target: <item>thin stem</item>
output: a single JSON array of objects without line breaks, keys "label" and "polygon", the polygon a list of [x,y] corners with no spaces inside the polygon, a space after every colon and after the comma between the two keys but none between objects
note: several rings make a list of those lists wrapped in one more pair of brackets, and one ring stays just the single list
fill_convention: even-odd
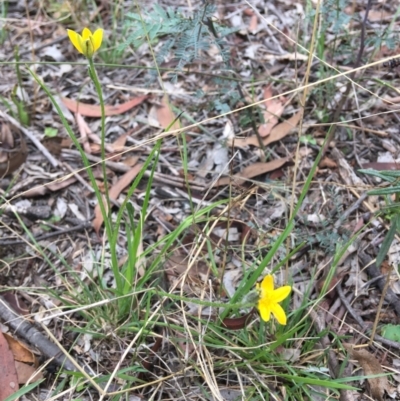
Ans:
[{"label": "thin stem", "polygon": [[110,212],[110,203],[108,187],[107,174],[106,164],[105,160],[106,156],[105,149],[105,108],[103,95],[101,86],[94,66],[93,59],[89,57],[89,70],[90,76],[95,86],[99,99],[101,111],[101,151],[102,167],[103,177],[104,189],[107,205],[107,216],[103,217],[109,219],[111,215]]},{"label": "thin stem", "polygon": [[[112,259],[111,264],[115,278],[118,295],[122,295],[124,286],[120,274],[118,267],[118,260],[115,249],[116,249],[114,240],[112,219],[111,216],[111,208],[108,185],[106,164],[105,141],[106,141],[105,134],[105,108],[102,90],[92,58],[88,58],[89,64],[89,74],[95,86],[99,99],[101,111],[101,162],[103,177],[104,191],[104,197],[99,197],[98,201],[102,204],[100,206],[103,214],[106,233],[109,241],[110,241],[111,259]],[[104,198],[105,196],[106,203],[106,207],[104,207]]]}]

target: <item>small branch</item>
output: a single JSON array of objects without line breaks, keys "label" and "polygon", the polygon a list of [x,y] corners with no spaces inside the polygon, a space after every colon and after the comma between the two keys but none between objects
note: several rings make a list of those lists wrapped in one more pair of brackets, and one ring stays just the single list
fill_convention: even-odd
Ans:
[{"label": "small branch", "polygon": [[[85,222],[74,227],[70,227],[62,229],[52,232],[40,235],[36,237],[34,237],[35,241],[39,241],[50,238],[56,236],[58,236],[75,231],[91,228],[93,223],[89,222]],[[16,245],[25,244],[30,241],[28,240],[30,239],[24,239],[20,240],[0,241],[0,246],[11,246]]]}]

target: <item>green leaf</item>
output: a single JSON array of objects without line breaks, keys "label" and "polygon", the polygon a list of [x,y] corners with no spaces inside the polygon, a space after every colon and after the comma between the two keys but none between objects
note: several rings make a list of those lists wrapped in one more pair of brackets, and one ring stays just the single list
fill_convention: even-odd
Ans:
[{"label": "green leaf", "polygon": [[386,256],[388,252],[394,238],[398,225],[398,216],[396,216],[392,218],[390,228],[385,237],[376,259],[376,266],[379,268],[382,262]]},{"label": "green leaf", "polygon": [[[371,169],[361,169],[357,172],[364,174],[377,177],[382,179],[382,180],[390,182],[394,182],[396,179],[396,177],[400,177],[400,171],[379,171]],[[391,174],[388,175],[387,173],[399,173],[399,175],[398,176]]]},{"label": "green leaf", "polygon": [[58,133],[58,130],[55,128],[50,127],[46,127],[44,131],[45,136],[48,137],[56,137]]},{"label": "green leaf", "polygon": [[389,324],[382,327],[382,336],[387,339],[393,341],[400,342],[400,325],[395,325]]},{"label": "green leaf", "polygon": [[17,399],[28,393],[36,387],[46,379],[42,379],[37,381],[36,382],[22,387],[17,391],[5,399],[3,400],[6,401],[12,401]]},{"label": "green leaf", "polygon": [[315,138],[311,137],[313,136],[308,134],[306,135],[304,135],[300,136],[300,142],[304,144],[309,144],[316,145],[317,142],[316,142]]},{"label": "green leaf", "polygon": [[400,186],[393,186],[391,187],[383,188],[375,190],[368,191],[368,195],[389,195],[397,193],[400,193]]}]

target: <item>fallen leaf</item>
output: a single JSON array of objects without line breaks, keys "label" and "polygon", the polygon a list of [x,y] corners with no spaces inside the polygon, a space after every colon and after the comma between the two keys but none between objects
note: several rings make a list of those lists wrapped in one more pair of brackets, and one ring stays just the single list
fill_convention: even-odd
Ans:
[{"label": "fallen leaf", "polygon": [[134,156],[129,156],[125,158],[125,159],[121,161],[121,163],[129,167],[133,167],[139,160],[139,156],[132,155]]},{"label": "fallen leaf", "polygon": [[[380,10],[369,10],[368,15],[368,20],[371,22],[380,22],[384,19],[392,18],[393,14],[386,11],[382,9],[378,9]],[[366,11],[360,11],[360,15],[363,20],[364,20]]]},{"label": "fallen leaf", "polygon": [[255,34],[257,30],[258,26],[258,18],[256,14],[253,14],[250,19],[250,21],[248,29],[250,33]]},{"label": "fallen leaf", "polygon": [[52,154],[58,157],[61,153],[62,149],[68,148],[72,145],[72,140],[69,138],[65,138],[58,136],[54,137],[45,137],[41,142],[48,151]]},{"label": "fallen leaf", "polygon": [[[77,181],[77,178],[73,176],[66,179],[63,179],[59,181],[53,181],[48,184],[45,184],[45,188],[47,188],[54,192],[58,191],[67,187],[71,185]],[[25,198],[27,196],[25,192],[24,194]]]},{"label": "fallen leaf", "polygon": [[283,114],[284,107],[281,101],[276,98],[273,98],[274,95],[272,91],[271,86],[267,86],[269,87],[264,88],[264,95],[266,111],[264,113],[264,119],[265,123],[260,126],[258,130],[259,136],[265,137],[270,134],[274,126],[279,122],[279,117]]},{"label": "fallen leaf", "polygon": [[222,322],[222,325],[226,328],[230,330],[239,330],[245,328],[250,322],[252,317],[255,312],[254,308],[253,310],[246,314],[242,316],[235,318],[224,318]]},{"label": "fallen leaf", "polygon": [[218,180],[213,186],[218,186],[227,185],[231,183],[236,185],[240,185],[247,181],[247,179],[252,178],[265,173],[278,169],[291,159],[287,157],[285,158],[277,159],[270,162],[262,163],[264,162],[255,163],[247,167],[241,172],[236,174],[231,177],[223,177]]},{"label": "fallen leaf", "polygon": [[116,162],[120,161],[122,154],[121,152],[123,152],[126,142],[128,134],[126,133],[121,135],[112,143],[107,147],[111,150],[111,153],[115,153],[115,155],[114,156],[109,158],[109,160]]},{"label": "fallen leaf", "polygon": [[14,357],[15,361],[30,363],[36,363],[36,358],[32,351],[30,350],[23,344],[8,334],[7,333],[3,333],[3,334],[9,345]]},{"label": "fallen leaf", "polygon": [[296,127],[300,120],[302,116],[302,111],[299,111],[287,120],[275,126],[272,130],[269,136],[264,140],[263,139],[264,146],[266,146],[271,143],[282,139],[290,133],[292,129]]},{"label": "fallen leaf", "polygon": [[[118,180],[116,184],[112,186],[109,190],[109,195],[110,199],[116,200],[120,193],[135,179],[137,175],[140,171],[143,165],[142,164],[138,164],[128,171]],[[95,217],[92,223],[95,231],[99,237],[99,231],[103,223],[103,216],[99,204],[97,204],[94,211]],[[107,212],[107,203],[103,202],[105,206]]]},{"label": "fallen leaf", "polygon": [[182,288],[187,295],[191,294],[192,295],[199,296],[204,289],[204,286],[207,285],[210,278],[210,268],[203,260],[195,260],[190,266],[190,257],[182,252],[176,251],[169,256],[164,266],[164,269],[167,276],[170,288],[178,289]]},{"label": "fallen leaf", "polygon": [[179,129],[180,127],[179,121],[175,121],[173,125],[170,126],[172,122],[176,119],[176,117],[171,108],[168,102],[168,99],[165,95],[162,100],[161,105],[155,105],[153,109],[153,113],[155,116],[161,128],[172,130]]},{"label": "fallen leaf", "polygon": [[[296,127],[302,115],[302,111],[300,111],[287,120],[277,125],[271,130],[270,135],[263,139],[264,147],[271,143],[279,140],[283,138],[289,134],[292,129]],[[247,138],[237,138],[233,140],[228,139],[227,144],[231,146],[243,148],[251,145],[255,146],[260,147],[258,137],[254,135]]]},{"label": "fallen leaf", "polygon": [[26,160],[28,153],[28,148],[24,139],[20,133],[20,140],[19,147],[15,147],[12,149],[10,149],[6,152],[4,152],[4,162],[0,162],[0,179],[12,173],[18,169]]},{"label": "fallen leaf", "polygon": [[18,378],[16,370],[14,358],[11,350],[6,339],[0,330],[0,358],[1,364],[0,387],[0,400],[4,400],[19,390]]},{"label": "fallen leaf", "polygon": [[400,170],[400,163],[394,162],[371,162],[367,163],[364,163],[362,166],[363,169],[369,169],[367,168],[373,169],[379,171],[396,170]]},{"label": "fallen leaf", "polygon": [[328,157],[324,157],[319,164],[319,167],[324,168],[322,167],[335,168],[337,167],[337,163],[333,160]]},{"label": "fallen leaf", "polygon": [[[101,109],[100,105],[95,105],[79,102],[75,100],[63,97],[60,98],[64,104],[70,111],[75,113],[79,113],[83,116],[92,117],[101,117]],[[105,105],[105,115],[108,116],[122,114],[126,112],[136,106],[140,104],[150,96],[144,95],[132,99],[124,103],[114,106]]]},{"label": "fallen leaf", "polygon": [[[366,376],[376,375],[381,374],[385,374],[379,362],[374,355],[369,352],[365,349],[355,349],[352,344],[343,343],[343,345],[349,353],[351,357],[357,360],[363,369]],[[373,398],[379,401],[384,401],[383,395],[386,390],[389,394],[391,391],[391,387],[388,380],[387,376],[380,376],[382,377],[369,378],[367,379],[370,387],[370,391]]]},{"label": "fallen leaf", "polygon": [[30,312],[29,308],[22,299],[20,299],[16,293],[12,291],[3,291],[1,295],[8,303],[14,310],[16,312],[22,316],[27,316]]},{"label": "fallen leaf", "polygon": [[82,114],[77,112],[75,115],[76,120],[80,134],[80,142],[82,145],[85,152],[85,153],[90,154],[92,153],[88,138],[89,135],[92,134],[91,129],[83,118]]},{"label": "fallen leaf", "polygon": [[43,378],[43,376],[42,372],[40,372],[34,373],[36,372],[36,368],[35,367],[28,364],[22,362],[16,361],[15,364],[19,384],[23,384],[35,382]]}]

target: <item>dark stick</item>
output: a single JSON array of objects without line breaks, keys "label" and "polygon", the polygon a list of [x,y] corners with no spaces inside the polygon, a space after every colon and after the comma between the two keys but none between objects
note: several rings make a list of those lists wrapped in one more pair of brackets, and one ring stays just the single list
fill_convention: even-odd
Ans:
[{"label": "dark stick", "polygon": [[27,319],[20,316],[12,310],[8,303],[0,296],[0,318],[9,326],[13,329],[15,333],[29,343],[36,347],[42,354],[51,359],[58,365],[69,371],[77,371],[77,368],[72,363],[63,353],[60,349],[30,323],[28,323]]},{"label": "dark stick", "polygon": [[[81,224],[76,226],[67,228],[44,234],[34,237],[35,241],[39,241],[64,234],[85,229],[92,227],[92,224],[89,222],[85,222]],[[0,246],[9,246],[16,245],[25,244],[29,242],[29,238],[25,240],[16,240],[4,241],[0,241]]]}]

